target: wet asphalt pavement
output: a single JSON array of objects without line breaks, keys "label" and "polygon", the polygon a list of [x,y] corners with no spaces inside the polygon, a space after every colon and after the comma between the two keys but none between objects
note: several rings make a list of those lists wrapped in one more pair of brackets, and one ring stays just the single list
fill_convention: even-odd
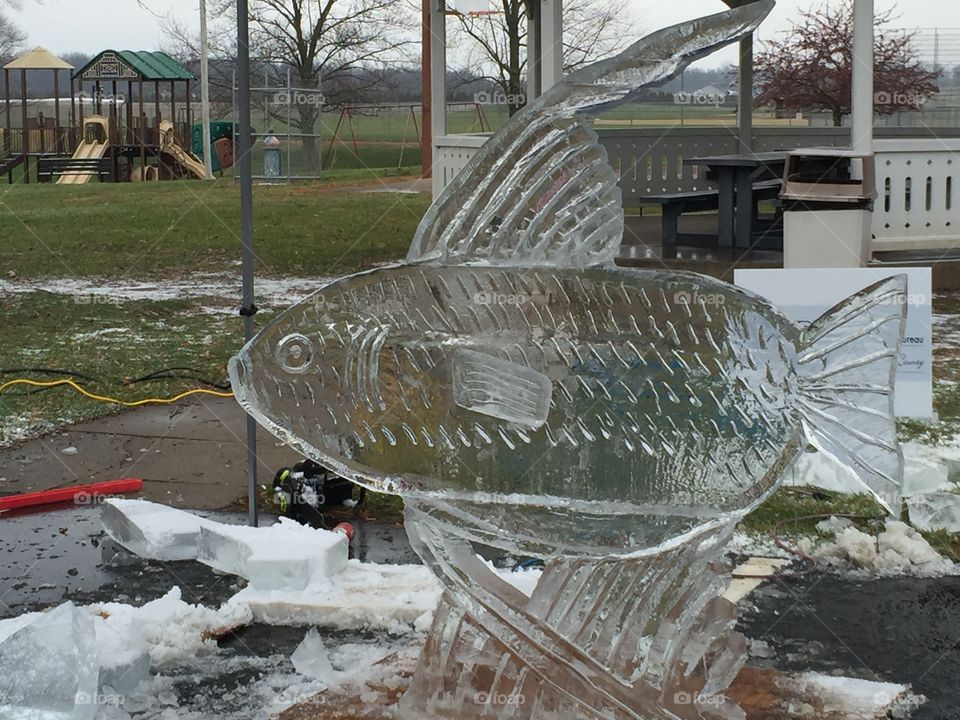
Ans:
[{"label": "wet asphalt pavement", "polygon": [[[740,607],[740,629],[750,638],[766,641],[774,650],[770,658],[753,658],[750,663],[790,671],[815,671],[911,685],[929,699],[914,716],[918,720],[960,720],[960,578],[856,581],[834,575],[814,576],[772,581],[758,589]],[[117,547],[101,530],[98,507],[69,505],[36,513],[0,516],[0,618],[49,607],[68,599],[80,604],[115,600],[138,605],[166,594],[175,584],[181,588],[184,601],[216,607],[240,589],[242,581],[191,561],[165,563],[142,560]],[[177,718],[223,720],[245,718],[264,696],[298,680],[288,657],[303,638],[304,629],[252,625],[221,641],[215,661],[202,657],[165,670],[152,687],[162,707],[176,708]],[[369,562],[418,562],[402,529],[386,523],[359,523],[352,554]],[[382,634],[324,630],[324,641],[333,648],[340,644],[384,642]],[[145,701],[143,718],[165,717],[155,713],[157,698]],[[207,514],[225,522],[244,522],[240,514]]]},{"label": "wet asphalt pavement", "polygon": [[914,714],[914,720],[960,720],[960,576],[932,579],[894,578],[859,582],[835,575],[813,575],[801,579],[777,580],[756,590],[740,610],[740,628],[748,637],[768,642],[776,652],[772,659],[751,662],[788,671],[814,670],[820,672],[911,685],[914,691],[929,698]]}]

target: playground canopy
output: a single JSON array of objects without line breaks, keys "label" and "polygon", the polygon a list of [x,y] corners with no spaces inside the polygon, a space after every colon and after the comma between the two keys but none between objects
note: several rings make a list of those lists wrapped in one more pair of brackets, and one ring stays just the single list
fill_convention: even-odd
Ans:
[{"label": "playground canopy", "polygon": [[74,66],[57,57],[44,48],[39,46],[21,55],[4,66],[4,70],[32,70],[36,69],[45,70],[73,70]]},{"label": "playground canopy", "polygon": [[127,80],[156,81],[173,80],[191,81],[195,79],[193,75],[166,53],[158,51],[105,50],[96,56],[85,65],[74,73],[74,78],[78,78],[82,81]]}]

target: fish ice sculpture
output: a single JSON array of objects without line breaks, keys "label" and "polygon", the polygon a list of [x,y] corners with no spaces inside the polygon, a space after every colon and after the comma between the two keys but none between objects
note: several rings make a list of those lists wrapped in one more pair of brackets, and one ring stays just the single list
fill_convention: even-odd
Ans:
[{"label": "fish ice sculpture", "polygon": [[[897,276],[865,289],[802,330],[759,296],[695,273],[623,270],[612,266],[624,229],[619,189],[603,148],[581,116],[626,100],[637,90],[669,79],[694,60],[753,31],[774,5],[763,1],[654,33],[617,56],[568,76],[517,115],[490,139],[425,214],[405,262],[336,280],[280,315],[230,361],[230,376],[238,401],[258,422],[304,455],[371,489],[404,496],[410,542],[446,588],[415,677],[399,708],[404,718],[678,718],[743,716],[722,694],[746,656],[731,604],[719,597],[725,582],[721,555],[736,522],[775,490],[785,471],[810,444],[839,460],[882,504],[897,509],[902,468],[892,413],[892,383],[904,318],[905,279]],[[545,558],[544,574],[529,598],[477,561],[472,542]]]}]

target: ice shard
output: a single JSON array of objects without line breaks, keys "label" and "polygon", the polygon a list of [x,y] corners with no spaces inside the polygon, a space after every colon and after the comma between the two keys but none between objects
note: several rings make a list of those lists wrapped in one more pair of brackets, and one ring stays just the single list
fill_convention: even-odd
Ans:
[{"label": "ice shard", "polygon": [[0,717],[11,720],[92,720],[97,710],[99,665],[93,618],[68,602],[36,617],[23,627],[0,641]]},{"label": "ice shard", "polygon": [[[655,33],[617,56],[574,73],[533,102],[493,136],[425,214],[405,262],[336,280],[276,318],[230,362],[231,380],[238,402],[266,428],[307,456],[362,485],[405,497],[407,531],[419,555],[439,579],[444,590],[415,677],[400,706],[400,717],[486,720],[740,718],[743,713],[723,695],[745,658],[745,642],[735,631],[735,606],[719,596],[728,579],[722,552],[738,520],[769,496],[810,442],[848,468],[863,487],[890,508],[898,508],[902,466],[893,420],[892,382],[904,320],[905,280],[901,275],[866,288],[802,330],[762,298],[692,272],[625,271],[612,265],[622,236],[623,216],[616,176],[584,115],[629,99],[637,90],[670,79],[691,62],[752,32],[774,5],[763,0]],[[506,582],[475,556],[474,542],[544,559],[546,569],[530,594]]]}]

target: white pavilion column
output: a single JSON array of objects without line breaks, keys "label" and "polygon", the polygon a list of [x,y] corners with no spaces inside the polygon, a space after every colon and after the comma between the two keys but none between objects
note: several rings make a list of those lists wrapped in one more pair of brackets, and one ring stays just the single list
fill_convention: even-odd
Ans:
[{"label": "white pavilion column", "polygon": [[[447,134],[446,121],[446,27],[445,0],[427,0],[430,4],[430,93],[431,99],[430,116],[432,152],[432,197],[438,197],[444,186],[443,169],[438,163],[439,155],[437,140]],[[425,117],[422,122],[428,122]]]},{"label": "white pavilion column", "polygon": [[851,148],[857,155],[870,155],[873,151],[874,93],[874,0],[854,0],[854,24],[852,49],[853,63],[852,92],[852,133]]},{"label": "white pavilion column", "polygon": [[541,48],[540,77],[540,91],[544,92],[563,78],[563,39],[562,0],[540,0],[539,12],[541,21],[539,43]]},{"label": "white pavilion column", "polygon": [[527,21],[527,101],[531,102],[542,94],[541,81],[541,56],[542,48],[541,44],[542,30],[540,0],[536,0],[527,3],[528,12]]}]

